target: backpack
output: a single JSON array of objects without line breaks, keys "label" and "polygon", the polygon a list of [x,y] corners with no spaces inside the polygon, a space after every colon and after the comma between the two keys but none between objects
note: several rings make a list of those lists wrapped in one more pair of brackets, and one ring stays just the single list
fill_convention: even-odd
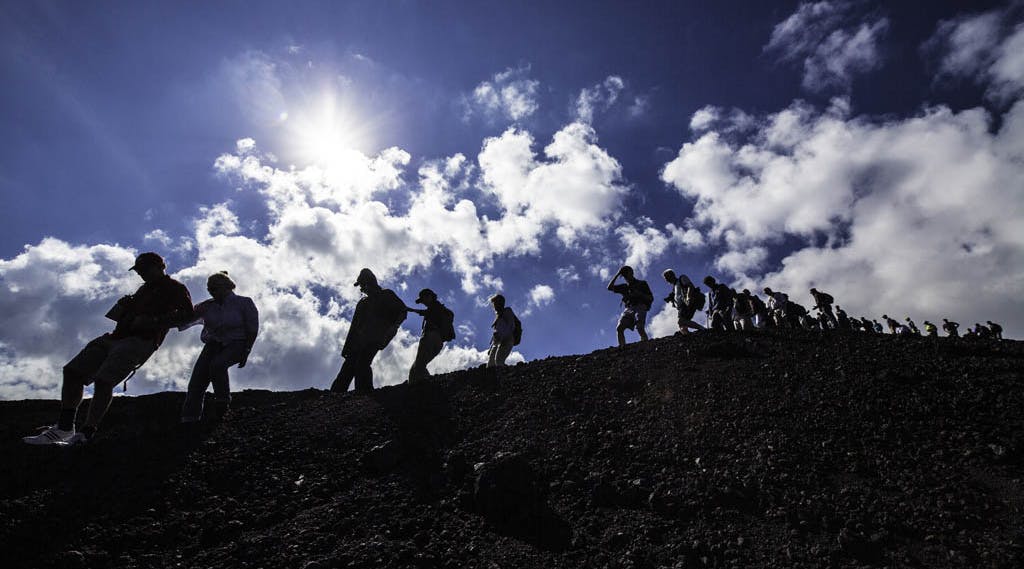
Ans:
[{"label": "backpack", "polygon": [[697,286],[690,286],[687,295],[687,307],[695,310],[699,310],[704,308],[707,299]]},{"label": "backpack", "polygon": [[513,346],[521,344],[523,328],[522,330],[522,324],[519,318],[513,313]]},{"label": "backpack", "polygon": [[824,305],[830,305],[834,303],[834,298],[830,294],[826,293],[820,293],[820,301],[818,302],[819,306]]},{"label": "backpack", "polygon": [[441,307],[442,321],[440,324],[440,330],[442,341],[450,341],[455,339],[456,335],[454,325],[454,312],[442,305]]},{"label": "backpack", "polygon": [[652,292],[647,282],[643,280],[638,280],[639,285],[638,290],[639,294],[634,298],[646,307],[646,310],[650,310],[653,303],[654,297]]}]

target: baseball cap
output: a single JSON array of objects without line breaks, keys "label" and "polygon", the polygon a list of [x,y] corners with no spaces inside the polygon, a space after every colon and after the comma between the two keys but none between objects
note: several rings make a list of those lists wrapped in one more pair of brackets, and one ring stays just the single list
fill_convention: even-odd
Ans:
[{"label": "baseball cap", "polygon": [[133,270],[138,271],[139,268],[147,266],[158,266],[162,268],[167,267],[162,257],[158,254],[154,252],[144,252],[136,257],[134,264],[129,270]]}]

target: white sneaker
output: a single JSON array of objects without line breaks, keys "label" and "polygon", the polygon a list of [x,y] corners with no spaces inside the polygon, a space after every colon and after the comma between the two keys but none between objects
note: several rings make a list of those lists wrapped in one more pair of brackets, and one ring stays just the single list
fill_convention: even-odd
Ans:
[{"label": "white sneaker", "polygon": [[67,444],[77,435],[74,428],[68,431],[61,430],[55,425],[46,428],[37,435],[23,437],[23,442],[27,444],[36,445]]},{"label": "white sneaker", "polygon": [[53,443],[56,445],[61,446],[71,446],[83,444],[87,443],[89,439],[87,438],[85,434],[81,432],[77,432],[65,441]]}]

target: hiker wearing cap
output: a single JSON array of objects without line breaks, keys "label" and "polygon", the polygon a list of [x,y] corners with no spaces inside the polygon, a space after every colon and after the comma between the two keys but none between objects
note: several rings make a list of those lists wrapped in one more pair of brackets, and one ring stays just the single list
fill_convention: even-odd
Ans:
[{"label": "hiker wearing cap", "polygon": [[488,351],[488,358],[486,368],[503,367],[513,348],[518,343],[517,333],[521,336],[522,327],[512,309],[506,305],[506,298],[501,294],[496,294],[490,298],[490,302],[495,312],[495,317],[491,326],[493,331],[490,345]]},{"label": "hiker wearing cap", "polygon": [[836,329],[838,325],[835,315],[833,313],[832,306],[834,299],[830,294],[819,291],[815,288],[808,290],[814,299],[815,305],[811,308],[819,310],[832,329]]},{"label": "hiker wearing cap", "polygon": [[673,287],[671,292],[664,300],[677,308],[677,319],[678,333],[683,335],[688,334],[690,329],[701,330],[704,328],[694,321],[693,317],[697,310],[703,308],[705,298],[702,292],[694,285],[687,275],[681,275],[677,277],[673,270],[668,269],[663,272],[663,279]]},{"label": "hiker wearing cap", "polygon": [[409,382],[413,383],[428,379],[430,375],[426,367],[441,351],[445,342],[455,339],[454,324],[454,314],[438,300],[436,293],[430,289],[424,289],[419,292],[415,303],[425,305],[424,310],[406,306],[406,310],[423,316],[420,340],[418,344],[416,357],[409,372]]},{"label": "hiker wearing cap", "polygon": [[366,267],[360,271],[354,286],[359,286],[361,292],[365,295],[357,304],[343,348],[342,355],[345,360],[331,387],[332,392],[346,392],[353,381],[357,392],[364,393],[373,391],[372,361],[379,351],[385,348],[394,337],[407,314],[404,302],[391,289],[383,289],[379,284],[374,274]]},{"label": "hiker wearing cap", "polygon": [[[625,329],[634,329],[638,332],[641,341],[648,340],[646,329],[646,316],[653,302],[653,294],[647,282],[635,277],[633,269],[629,266],[622,266],[607,285],[607,290],[622,296],[623,311],[618,321],[616,329],[618,346],[622,347],[626,344],[624,335]],[[624,283],[616,284],[617,280],[620,276],[624,279]]]},{"label": "hiker wearing cap", "polygon": [[198,422],[202,417],[207,389],[212,383],[214,391],[213,401],[217,416],[223,416],[230,405],[231,396],[228,369],[237,364],[239,368],[244,368],[259,331],[258,311],[251,298],[235,294],[236,285],[226,272],[217,272],[207,279],[207,289],[212,298],[197,305],[194,310],[195,320],[179,330],[202,321],[203,327],[200,338],[204,346],[194,365],[181,413],[181,423]]},{"label": "hiker wearing cap", "polygon": [[[161,256],[152,252],[139,254],[130,270],[135,271],[145,282],[134,294],[121,298],[105,316],[116,322],[114,330],[90,341],[63,369],[60,413],[56,424],[46,428],[40,434],[22,438],[25,443],[37,445],[57,444],[66,445],[87,441],[94,435],[111,402],[114,387],[143,365],[162,342],[169,328],[190,321],[194,311],[187,287],[165,273],[166,266]],[[78,408],[82,402],[85,386],[94,383],[94,392],[85,423],[80,432],[76,432],[75,423]]]}]

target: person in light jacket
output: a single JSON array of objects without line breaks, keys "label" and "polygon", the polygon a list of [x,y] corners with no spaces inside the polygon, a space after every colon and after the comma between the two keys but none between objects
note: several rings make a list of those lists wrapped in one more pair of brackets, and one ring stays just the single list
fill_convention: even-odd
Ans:
[{"label": "person in light jacket", "polygon": [[233,293],[236,286],[226,271],[212,274],[207,281],[207,289],[212,298],[195,306],[195,323],[202,322],[203,328],[200,336],[204,346],[194,365],[181,415],[181,422],[188,423],[199,421],[202,417],[207,389],[212,383],[214,391],[214,406],[219,417],[230,407],[231,396],[228,369],[237,364],[239,368],[245,367],[259,330],[258,311],[252,299]]}]

